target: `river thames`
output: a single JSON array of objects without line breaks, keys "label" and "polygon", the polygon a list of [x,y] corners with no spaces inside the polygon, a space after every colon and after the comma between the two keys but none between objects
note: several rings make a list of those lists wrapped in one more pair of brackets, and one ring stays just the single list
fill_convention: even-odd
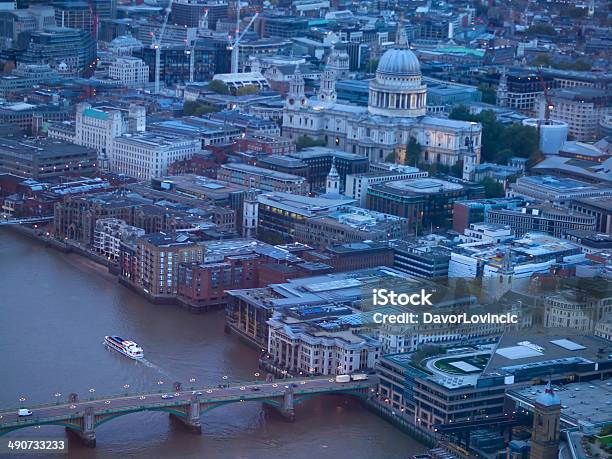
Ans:
[{"label": "river thames", "polygon": [[[1,408],[18,407],[20,396],[26,399],[24,406],[54,402],[56,393],[63,399],[74,391],[84,400],[94,388],[95,397],[125,392],[124,385],[129,384],[128,392],[170,390],[173,381],[180,381],[188,387],[190,378],[195,378],[198,386],[220,384],[225,375],[230,382],[255,380],[258,352],[224,331],[224,317],[222,311],[194,315],[174,306],[154,305],[122,286],[103,267],[76,255],[63,254],[9,230],[0,228],[0,267],[2,291],[0,298],[0,404]],[[151,412],[129,414],[96,428],[97,447],[89,450],[70,437],[70,456],[77,458],[140,457],[225,459],[230,458],[340,458],[367,459],[408,458],[412,454],[424,451],[423,446],[351,400],[336,396],[325,396],[308,401],[296,408],[296,422],[291,423],[266,411],[257,403],[240,403],[222,407],[202,416],[203,431],[201,435],[190,433],[163,413]],[[146,362],[135,362],[103,347],[103,337],[113,333],[137,341],[145,350]],[[55,426],[18,430],[10,438],[54,437],[58,439],[67,438],[63,428]]]}]

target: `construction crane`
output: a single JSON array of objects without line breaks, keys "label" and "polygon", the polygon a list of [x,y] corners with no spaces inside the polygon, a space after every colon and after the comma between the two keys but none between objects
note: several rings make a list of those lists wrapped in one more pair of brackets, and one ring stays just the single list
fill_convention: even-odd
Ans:
[{"label": "construction crane", "polygon": [[159,32],[158,37],[156,37],[154,32],[151,32],[152,40],[151,48],[155,49],[155,94],[159,94],[160,90],[160,74],[161,46],[163,38],[164,33],[167,25],[170,13],[172,8],[173,0],[170,0],[168,4],[162,26]]},{"label": "construction crane", "polygon": [[[192,83],[194,82],[194,77],[195,69],[194,71],[195,63],[195,50],[197,38],[194,38],[188,46],[185,52],[189,57],[189,82]],[[200,24],[207,23],[208,9],[204,9],[204,14],[200,20]]]},{"label": "construction crane", "polygon": [[[538,76],[543,92],[546,104],[545,103],[544,118],[544,124],[548,126],[550,119],[550,113],[554,106],[551,99],[550,95],[548,91],[548,88],[544,79],[543,74],[541,68],[538,71]],[[540,125],[540,121],[538,121],[538,128]]]},{"label": "construction crane", "polygon": [[240,42],[246,33],[250,28],[259,14],[257,11],[241,34],[240,33],[240,15],[239,8],[237,8],[237,17],[236,30],[233,43],[228,46],[228,49],[231,50],[231,73],[239,73],[239,46]]}]

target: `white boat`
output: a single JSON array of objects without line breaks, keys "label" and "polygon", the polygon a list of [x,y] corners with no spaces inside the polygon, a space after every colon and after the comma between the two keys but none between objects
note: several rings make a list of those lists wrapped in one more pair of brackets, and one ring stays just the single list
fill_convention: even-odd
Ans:
[{"label": "white boat", "polygon": [[118,336],[105,336],[105,345],[112,349],[117,351],[130,358],[135,360],[140,359],[144,357],[143,349],[136,343],[132,341],[126,340]]}]

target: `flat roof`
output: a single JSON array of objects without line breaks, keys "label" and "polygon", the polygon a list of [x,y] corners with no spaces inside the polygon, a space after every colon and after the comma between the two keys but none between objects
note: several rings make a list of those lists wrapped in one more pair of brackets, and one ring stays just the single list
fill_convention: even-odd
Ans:
[{"label": "flat roof", "polygon": [[[562,386],[553,386],[554,391],[561,401],[561,421],[576,426],[581,422],[586,422],[598,425],[612,421],[612,383],[608,380],[600,381],[593,381],[567,384]],[[537,398],[544,393],[545,385],[538,385],[509,391],[508,395],[512,398],[521,400],[532,406]]]}]

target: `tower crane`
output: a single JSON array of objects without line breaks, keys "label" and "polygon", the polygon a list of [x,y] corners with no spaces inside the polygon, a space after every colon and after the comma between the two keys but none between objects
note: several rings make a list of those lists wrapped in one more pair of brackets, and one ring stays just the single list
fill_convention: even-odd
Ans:
[{"label": "tower crane", "polygon": [[[194,72],[195,62],[195,49],[197,38],[194,38],[188,46],[185,53],[189,55],[189,82],[192,83],[194,82],[194,76],[195,70]],[[204,14],[200,20],[200,24],[207,23],[208,9],[204,9]]]},{"label": "tower crane", "polygon": [[237,17],[236,30],[233,43],[230,42],[228,49],[231,50],[231,73],[238,73],[239,61],[239,48],[240,42],[246,33],[250,28],[259,14],[257,11],[241,34],[240,33],[240,24],[239,7],[237,10]]},{"label": "tower crane", "polygon": [[160,90],[160,74],[161,46],[163,38],[164,33],[167,25],[173,2],[173,0],[170,0],[167,7],[162,25],[157,38],[154,32],[151,32],[152,40],[151,46],[155,51],[155,94],[159,94]]},{"label": "tower crane", "polygon": [[[539,81],[542,88],[545,100],[544,119],[544,124],[548,126],[550,119],[550,113],[554,106],[552,100],[548,91],[548,88],[544,79],[543,74],[541,69],[538,69],[538,75]],[[540,125],[540,121],[538,121],[538,128]]]}]

